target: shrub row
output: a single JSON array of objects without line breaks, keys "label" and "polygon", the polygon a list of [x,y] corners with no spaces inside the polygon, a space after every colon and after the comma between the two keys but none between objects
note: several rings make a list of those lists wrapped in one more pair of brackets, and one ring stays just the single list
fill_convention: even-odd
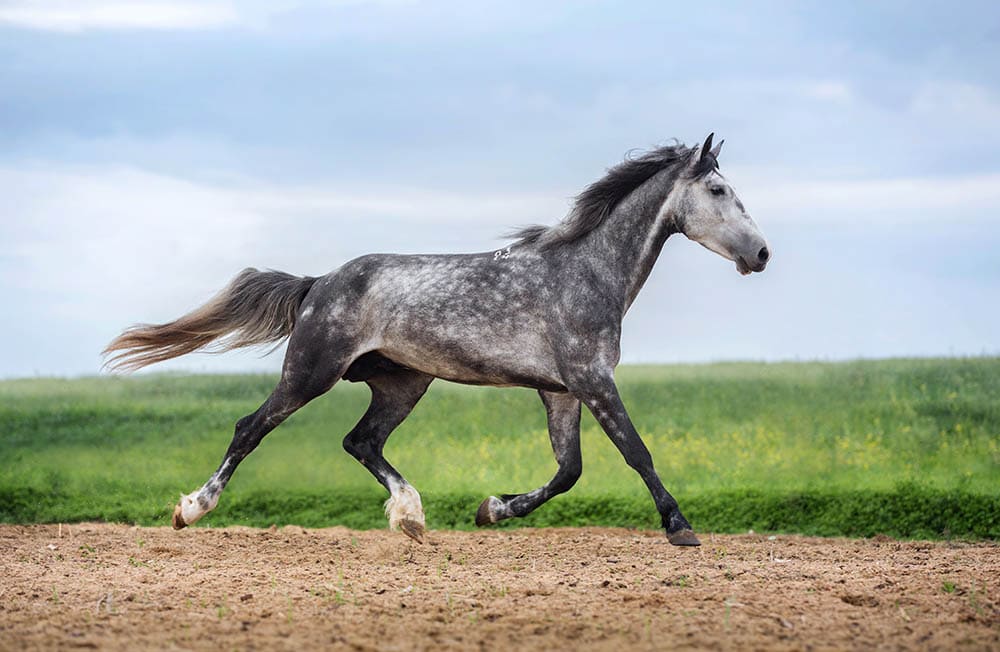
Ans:
[{"label": "shrub row", "polygon": [[[891,491],[807,491],[792,493],[767,493],[755,490],[717,492],[683,497],[680,504],[698,532],[738,533],[748,531],[833,536],[868,537],[880,534],[900,538],[963,538],[1000,539],[1000,498],[958,490],[937,490],[914,485],[901,485]],[[238,524],[261,527],[290,524],[312,527],[340,525],[358,529],[385,528],[381,505],[385,496],[373,490],[332,493],[289,492],[278,495],[263,492],[229,495],[203,523],[212,526]],[[101,496],[72,495],[59,491],[45,492],[23,487],[0,487],[0,523],[38,523],[96,521],[123,522],[165,526],[169,521],[169,508],[141,507]],[[608,526],[655,529],[659,524],[651,499],[570,494],[558,497],[527,518],[505,522],[501,527]],[[474,514],[482,496],[459,494],[430,494],[423,496],[430,529],[472,529]]]}]

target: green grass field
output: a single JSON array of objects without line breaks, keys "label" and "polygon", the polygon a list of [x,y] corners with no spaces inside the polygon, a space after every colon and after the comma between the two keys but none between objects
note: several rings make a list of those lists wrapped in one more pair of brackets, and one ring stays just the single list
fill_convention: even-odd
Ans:
[{"label": "green grass field", "polygon": [[[829,535],[1000,538],[1000,358],[839,362],[835,363],[751,363],[622,367],[617,375],[624,399],[652,454],[662,478],[698,531],[785,531]],[[39,379],[0,381],[0,522],[67,522],[96,519],[166,525],[179,492],[194,490],[213,472],[229,442],[235,420],[257,408],[277,379],[269,376],[193,376],[153,375],[130,378]],[[555,470],[540,400],[529,390],[461,387],[438,381],[386,445],[387,458],[422,492],[429,528],[471,527],[476,506],[486,495],[527,491],[545,483]],[[385,527],[381,504],[386,492],[341,447],[341,439],[364,411],[368,394],[366,386],[344,383],[290,417],[242,464],[218,506],[200,525],[295,523],[307,526]],[[586,413],[583,424],[584,475],[575,488],[514,525],[609,525],[655,528],[659,521],[646,488]]]}]

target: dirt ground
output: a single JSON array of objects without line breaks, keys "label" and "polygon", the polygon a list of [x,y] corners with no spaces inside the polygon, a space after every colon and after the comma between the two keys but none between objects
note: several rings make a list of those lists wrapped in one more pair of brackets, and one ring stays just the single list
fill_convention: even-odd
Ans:
[{"label": "dirt ground", "polygon": [[454,649],[845,649],[849,648],[1000,649],[1000,546],[991,543],[899,542],[891,539],[853,540],[751,535],[702,535],[702,548],[671,548],[660,533],[594,528],[429,533],[423,546],[389,531],[310,530],[294,527],[265,530],[242,528],[173,530],[101,524],[0,526],[0,649],[361,649],[365,650]]}]

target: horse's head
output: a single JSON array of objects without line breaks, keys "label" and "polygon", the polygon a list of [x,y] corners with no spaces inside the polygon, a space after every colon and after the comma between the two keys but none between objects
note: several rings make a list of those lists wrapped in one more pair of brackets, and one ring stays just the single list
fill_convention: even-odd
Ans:
[{"label": "horse's head", "polygon": [[713,134],[709,134],[699,152],[694,153],[664,207],[672,213],[677,227],[685,236],[727,259],[735,262],[737,270],[743,275],[763,271],[770,257],[770,250],[764,237],[725,178],[718,171],[718,157],[722,144],[712,147]]}]

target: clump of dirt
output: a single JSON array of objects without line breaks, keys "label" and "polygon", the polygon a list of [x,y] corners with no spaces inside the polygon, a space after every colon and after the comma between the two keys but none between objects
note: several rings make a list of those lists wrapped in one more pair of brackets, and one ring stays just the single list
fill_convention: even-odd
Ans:
[{"label": "clump of dirt", "polygon": [[1000,649],[1000,547],[991,543],[900,542],[882,537],[872,540],[702,535],[703,547],[688,550],[670,546],[660,533],[594,528],[462,532],[431,531],[420,546],[399,533],[375,531],[234,528],[173,530],[98,524],[0,527],[0,649],[98,648],[103,649],[457,649],[638,649],[717,648],[766,649],[843,648]]}]

